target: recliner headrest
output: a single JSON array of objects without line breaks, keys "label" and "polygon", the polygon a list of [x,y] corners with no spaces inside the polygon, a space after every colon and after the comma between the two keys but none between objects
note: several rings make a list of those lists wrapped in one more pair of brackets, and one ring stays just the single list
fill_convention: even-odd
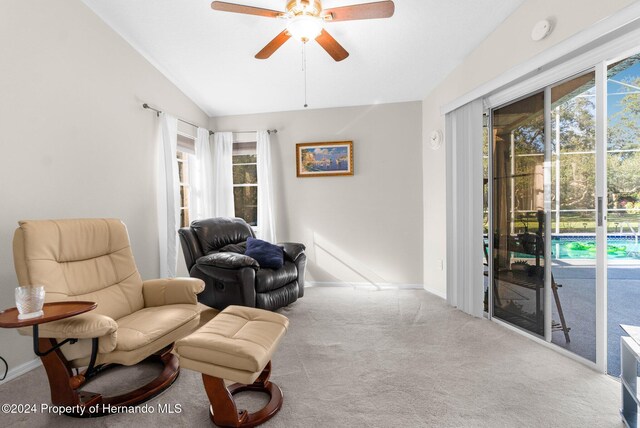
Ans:
[{"label": "recliner headrest", "polygon": [[255,237],[252,229],[250,225],[240,218],[233,218],[220,217],[216,218],[192,221],[191,227],[196,234],[201,245],[203,251],[206,255],[212,251],[216,251],[225,246],[231,244],[237,244],[245,241],[250,237]]}]

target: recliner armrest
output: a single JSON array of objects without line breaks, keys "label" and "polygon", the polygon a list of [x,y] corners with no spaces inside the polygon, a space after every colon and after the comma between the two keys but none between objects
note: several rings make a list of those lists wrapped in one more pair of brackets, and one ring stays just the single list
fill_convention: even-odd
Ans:
[{"label": "recliner armrest", "polygon": [[[38,334],[39,338],[54,338],[60,340],[70,338],[81,339],[100,338],[98,352],[105,353],[115,350],[118,325],[116,321],[107,316],[95,313],[84,313],[68,318],[39,325]],[[20,335],[30,336],[33,334],[31,326],[18,329]]]},{"label": "recliner armrest", "polygon": [[256,260],[248,256],[241,254],[230,252],[215,252],[199,258],[196,262],[196,265],[201,266],[210,266],[227,269],[238,269],[246,267],[257,269],[261,268]]},{"label": "recliner armrest", "polygon": [[298,243],[286,242],[284,243],[278,243],[277,245],[283,248],[284,254],[287,258],[294,262],[304,253],[306,249],[305,245]]},{"label": "recliner armrest", "polygon": [[187,270],[190,271],[193,266],[198,258],[204,255],[199,241],[195,233],[191,227],[186,227],[178,230],[178,235],[179,233],[183,254],[185,259]]},{"label": "recliner armrest", "polygon": [[146,308],[176,304],[197,304],[197,299],[196,295],[203,291],[205,285],[202,280],[195,278],[166,278],[162,279],[158,279],[143,281],[143,296]]}]

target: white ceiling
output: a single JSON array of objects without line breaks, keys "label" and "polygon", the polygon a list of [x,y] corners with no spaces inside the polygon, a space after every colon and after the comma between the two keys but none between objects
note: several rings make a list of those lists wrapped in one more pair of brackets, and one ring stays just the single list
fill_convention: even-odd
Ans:
[{"label": "white ceiling", "polygon": [[[131,44],[210,116],[218,116],[303,109],[302,43],[291,39],[268,60],[256,60],[253,56],[285,27],[286,21],[240,14],[212,11],[209,0],[82,0],[100,17]],[[307,45],[308,97],[309,108],[320,108],[421,100],[441,81],[524,0],[395,0],[395,15],[389,19],[383,19],[327,23],[326,28],[351,54],[346,60],[336,63],[315,41]],[[238,0],[237,3],[283,11],[286,0]],[[324,8],[369,2],[365,0],[323,0]]]}]

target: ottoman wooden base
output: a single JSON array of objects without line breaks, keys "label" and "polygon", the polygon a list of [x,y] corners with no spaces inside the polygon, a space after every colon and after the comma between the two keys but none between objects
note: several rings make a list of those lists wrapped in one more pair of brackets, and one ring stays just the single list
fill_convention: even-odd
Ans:
[{"label": "ottoman wooden base", "polygon": [[[218,426],[231,427],[253,427],[264,423],[276,414],[282,406],[283,394],[279,387],[269,381],[271,370],[271,358],[288,327],[288,319],[282,315],[255,308],[229,306],[197,331],[188,336],[177,341],[175,352],[180,356],[180,365],[184,368],[200,372],[210,404],[210,413],[212,421]],[[238,411],[233,395],[243,391],[254,391],[267,393],[270,397],[268,404],[257,412],[251,413],[245,410]],[[226,388],[224,379],[235,383]]]},{"label": "ottoman wooden base", "polygon": [[[271,362],[269,362],[259,377],[253,384],[248,385],[237,383],[233,384],[227,388],[223,379],[203,374],[203,383],[210,402],[210,418],[216,425],[224,427],[239,427],[248,428],[257,426],[265,422],[275,415],[281,408],[283,400],[283,394],[279,387],[269,381],[271,366]],[[244,391],[257,391],[269,394],[270,399],[266,406],[254,413],[249,413],[245,410],[238,410],[232,395]]]}]

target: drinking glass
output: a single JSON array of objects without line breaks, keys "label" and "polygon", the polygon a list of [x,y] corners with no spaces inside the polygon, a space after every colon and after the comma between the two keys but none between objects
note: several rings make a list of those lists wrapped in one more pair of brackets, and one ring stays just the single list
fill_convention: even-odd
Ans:
[{"label": "drinking glass", "polygon": [[16,304],[19,314],[18,319],[25,319],[34,318],[43,315],[42,309],[44,304],[45,294],[45,290],[44,286],[32,285],[34,286],[23,286],[15,288],[15,296]]}]

